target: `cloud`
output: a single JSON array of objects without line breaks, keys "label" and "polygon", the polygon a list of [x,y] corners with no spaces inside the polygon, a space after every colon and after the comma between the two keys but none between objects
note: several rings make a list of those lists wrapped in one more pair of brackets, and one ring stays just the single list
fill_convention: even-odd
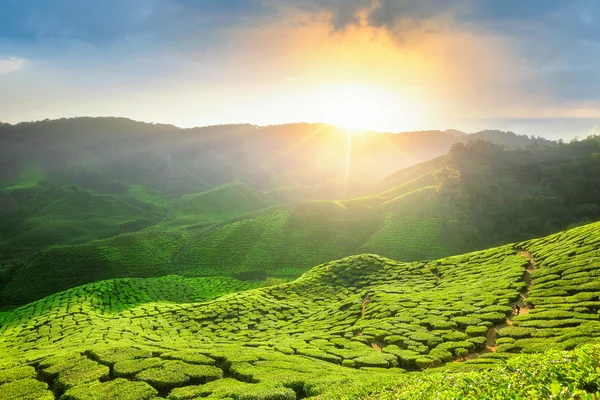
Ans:
[{"label": "cloud", "polygon": [[9,73],[20,69],[24,67],[26,63],[25,59],[14,57],[10,57],[8,58],[0,58],[0,75]]},{"label": "cloud", "polygon": [[[600,109],[600,1],[596,0],[421,0],[358,0],[336,1],[299,0],[328,11],[331,15],[331,25],[339,31],[350,25],[382,29],[393,35],[398,41],[399,46],[405,45],[405,39],[415,37],[419,40],[423,36],[415,33],[437,34],[440,41],[444,42],[444,36],[461,34],[473,37],[496,37],[503,48],[493,47],[484,50],[477,56],[481,59],[493,58],[509,66],[503,70],[501,65],[495,73],[506,75],[501,79],[510,79],[525,93],[532,93],[551,98],[564,106],[581,103],[588,107]],[[450,54],[446,62],[456,62],[470,68]],[[477,64],[473,64],[471,73],[478,73]],[[504,57],[498,60],[497,52]],[[490,75],[490,81],[498,78]]]}]

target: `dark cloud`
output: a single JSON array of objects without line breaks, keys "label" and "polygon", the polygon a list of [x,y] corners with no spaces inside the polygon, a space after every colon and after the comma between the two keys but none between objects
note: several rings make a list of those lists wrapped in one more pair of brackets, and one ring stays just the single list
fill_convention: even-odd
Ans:
[{"label": "dark cloud", "polygon": [[399,22],[403,20],[410,20],[418,23],[423,21],[430,20],[449,13],[455,13],[461,6],[465,2],[459,0],[455,1],[433,0],[413,1],[381,0],[369,11],[367,20],[369,25],[377,27],[385,27],[389,29],[394,29]]},{"label": "dark cloud", "polygon": [[470,29],[488,29],[504,35],[543,34],[551,27],[553,36],[593,40],[600,40],[600,0],[567,1],[563,0],[225,0],[45,0],[3,0],[0,4],[0,38],[11,40],[38,40],[46,38],[73,39],[100,45],[142,35],[154,36],[167,35],[172,32],[184,34],[186,29],[223,29],[243,25],[258,25],[278,16],[278,12],[282,7],[295,8],[315,13],[324,11],[332,14],[332,27],[339,29],[361,22],[361,16],[366,16],[366,23],[372,26],[393,29],[403,20],[410,20],[416,23],[435,19],[440,16],[451,17],[455,24]]},{"label": "dark cloud", "polygon": [[503,0],[499,1],[495,0],[477,0],[470,2],[470,8],[463,13],[462,17],[478,21],[487,20],[500,20],[515,19],[520,20],[539,17],[553,12],[562,8],[570,2],[563,0]]}]

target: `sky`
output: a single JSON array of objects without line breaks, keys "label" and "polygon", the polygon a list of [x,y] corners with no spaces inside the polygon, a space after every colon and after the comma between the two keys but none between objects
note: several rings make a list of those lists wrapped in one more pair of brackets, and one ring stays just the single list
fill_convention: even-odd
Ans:
[{"label": "sky", "polygon": [[488,128],[552,138],[584,137],[600,130],[600,0],[116,0],[0,0],[0,121],[15,122],[78,116],[119,116],[186,127],[231,123],[278,124],[293,122],[325,122],[389,132],[453,128],[470,132]]}]

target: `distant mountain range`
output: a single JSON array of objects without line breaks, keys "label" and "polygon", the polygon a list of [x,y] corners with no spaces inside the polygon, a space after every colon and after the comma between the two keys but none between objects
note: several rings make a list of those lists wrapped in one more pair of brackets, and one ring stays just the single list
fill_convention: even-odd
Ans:
[{"label": "distant mountain range", "polygon": [[483,139],[512,148],[519,148],[536,143],[545,145],[554,143],[549,140],[493,130],[488,130],[470,134],[454,130],[389,133],[366,132],[360,135],[349,136],[335,126],[305,123],[262,127],[251,125],[227,125],[188,129],[181,129],[173,126],[144,123],[122,118],[72,118],[0,126],[0,186],[7,186],[25,173],[39,185],[54,185],[75,184],[99,193],[112,194],[122,193],[134,185],[142,185],[174,198],[187,193],[197,193],[225,183],[238,180],[270,193],[282,201],[347,198],[372,192],[374,183],[399,169],[446,154],[454,143]]}]

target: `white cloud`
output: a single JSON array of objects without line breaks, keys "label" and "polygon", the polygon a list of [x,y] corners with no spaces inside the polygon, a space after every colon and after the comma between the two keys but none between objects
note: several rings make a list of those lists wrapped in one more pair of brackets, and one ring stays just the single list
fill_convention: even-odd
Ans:
[{"label": "white cloud", "polygon": [[12,57],[6,58],[0,58],[0,74],[7,74],[14,71],[18,70],[24,67],[26,63],[26,60],[22,58]]}]

